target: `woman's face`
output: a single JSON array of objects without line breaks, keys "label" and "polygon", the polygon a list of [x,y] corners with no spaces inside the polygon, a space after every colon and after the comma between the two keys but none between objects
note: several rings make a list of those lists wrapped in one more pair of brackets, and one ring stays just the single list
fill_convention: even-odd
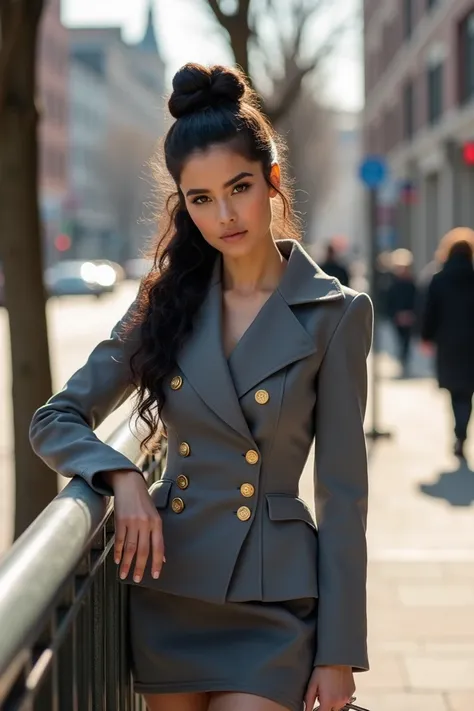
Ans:
[{"label": "woman's face", "polygon": [[[225,146],[212,146],[204,152],[193,154],[186,162],[181,174],[180,186],[189,214],[206,241],[212,246],[224,254],[235,258],[249,255],[266,240],[271,240],[271,207],[270,200],[277,195],[277,191],[269,186],[264,177],[261,163],[249,160]],[[278,186],[279,178],[279,169],[276,165],[271,176],[273,184]]]}]

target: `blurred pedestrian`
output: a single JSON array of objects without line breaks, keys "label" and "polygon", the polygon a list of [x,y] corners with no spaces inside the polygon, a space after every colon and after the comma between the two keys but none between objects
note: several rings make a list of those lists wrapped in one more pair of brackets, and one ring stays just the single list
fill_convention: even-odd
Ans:
[{"label": "blurred pedestrian", "polygon": [[392,324],[397,338],[398,346],[398,356],[404,375],[407,375],[411,344],[416,323],[417,289],[412,271],[413,255],[408,249],[396,249],[391,256],[392,272],[392,280],[386,296],[386,308],[387,316]]},{"label": "blurred pedestrian", "polygon": [[350,279],[349,272],[339,257],[336,249],[331,242],[327,247],[324,261],[318,265],[325,273],[338,279],[343,286],[349,286]]},{"label": "blurred pedestrian", "polygon": [[464,444],[467,438],[468,426],[471,415],[474,390],[474,230],[461,227],[451,231],[443,238],[437,253],[438,262],[443,265],[440,271],[434,275],[428,288],[421,325],[421,336],[425,352],[436,349],[436,362],[437,376],[440,388],[447,389],[450,393],[455,425],[455,438],[454,453],[461,459],[464,455]]}]

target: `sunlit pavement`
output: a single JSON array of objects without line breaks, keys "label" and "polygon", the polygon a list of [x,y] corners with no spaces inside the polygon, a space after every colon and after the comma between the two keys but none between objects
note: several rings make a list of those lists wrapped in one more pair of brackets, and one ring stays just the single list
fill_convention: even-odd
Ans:
[{"label": "sunlit pavement", "polygon": [[[460,466],[451,453],[451,418],[446,397],[429,376],[429,365],[414,351],[414,377],[405,380],[398,377],[398,366],[388,354],[380,356],[381,383],[379,429],[389,430],[393,437],[369,445],[371,494],[368,535],[369,545],[369,643],[371,672],[356,675],[358,701],[374,711],[472,711],[474,703],[474,474],[466,465]],[[124,312],[136,293],[136,284],[125,284],[117,294],[98,300],[80,297],[51,302],[48,308],[55,387],[59,387],[84,360],[90,350],[109,330]],[[9,428],[0,428],[0,521],[3,547],[8,546],[11,524],[12,469]],[[0,311],[0,421],[10,423],[8,342],[5,312]],[[310,461],[306,469],[301,493],[306,498],[312,496],[312,467]],[[98,431],[103,437],[125,416],[126,405]],[[382,342],[389,351],[393,350],[390,335],[384,328]],[[474,469],[474,436],[473,432],[468,457]],[[369,403],[367,425],[369,430],[371,408]]]}]

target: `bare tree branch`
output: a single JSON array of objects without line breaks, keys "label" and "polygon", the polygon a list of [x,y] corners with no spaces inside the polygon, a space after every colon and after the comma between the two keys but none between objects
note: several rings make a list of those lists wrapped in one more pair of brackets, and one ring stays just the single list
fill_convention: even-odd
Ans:
[{"label": "bare tree branch", "polygon": [[[285,54],[285,80],[278,99],[267,112],[272,121],[277,123],[283,116],[299,94],[304,78],[318,67],[325,58],[333,52],[341,37],[352,23],[352,19],[342,23],[334,30],[324,43],[317,48],[313,56],[305,62],[298,63],[295,61],[299,53],[296,47],[293,47],[292,51]],[[301,41],[301,34],[297,32],[295,36],[299,34],[298,41]]]},{"label": "bare tree branch", "polygon": [[[227,31],[236,62],[251,77],[249,54],[251,48],[254,63],[257,56],[260,76],[263,69],[269,82],[273,87],[273,94],[264,108],[271,119],[276,122],[284,115],[299,94],[304,78],[318,67],[322,61],[333,51],[341,36],[354,22],[353,16],[329,32],[329,37],[316,45],[315,52],[308,57],[304,49],[306,44],[304,36],[311,24],[312,19],[333,7],[333,0],[287,0],[283,3],[276,0],[237,0],[236,8],[233,13],[223,12],[221,0],[203,0],[207,4],[221,27]],[[272,41],[269,48],[262,36],[268,33],[260,31],[265,28],[270,30]]]},{"label": "bare tree branch", "polygon": [[232,14],[227,14],[222,11],[219,0],[207,0],[207,3],[221,27],[228,32],[231,46],[237,64],[241,66],[246,75],[249,76],[249,42],[254,33],[254,29],[250,19],[250,6],[251,0],[239,0],[236,12]]},{"label": "bare tree branch", "polygon": [[208,0],[208,4],[210,8],[214,14],[216,19],[221,26],[229,32],[231,28],[231,16],[224,13],[220,6],[219,0]]}]

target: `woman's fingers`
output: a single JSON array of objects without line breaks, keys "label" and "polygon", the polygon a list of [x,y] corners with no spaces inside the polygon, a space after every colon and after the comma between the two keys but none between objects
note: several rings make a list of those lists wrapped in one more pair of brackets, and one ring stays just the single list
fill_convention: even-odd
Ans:
[{"label": "woman's fingers", "polygon": [[148,521],[145,521],[140,524],[138,532],[138,543],[136,551],[136,557],[133,580],[137,583],[141,582],[148,558],[150,551],[150,525]]},{"label": "woman's fingers", "polygon": [[126,526],[124,522],[116,520],[115,527],[114,559],[114,560],[117,565],[121,563],[123,550],[126,534]]},{"label": "woman's fingers", "polygon": [[136,552],[138,541],[138,525],[135,523],[126,523],[126,535],[123,547],[122,561],[120,569],[120,577],[123,579],[127,577],[130,569],[131,563]]},{"label": "woman's fingers", "polygon": [[156,579],[159,577],[164,560],[164,543],[162,533],[162,524],[161,519],[157,514],[157,516],[151,531],[152,557],[152,576]]},{"label": "woman's fingers", "polygon": [[135,561],[133,577],[135,583],[141,582],[149,558],[151,554],[151,571],[154,578],[158,578],[164,561],[164,547],[161,517],[157,514],[148,520],[122,522],[117,522],[114,559],[117,564],[121,563],[119,576],[123,579],[128,576],[134,557]]},{"label": "woman's fingers", "polygon": [[317,707],[318,711],[343,711],[349,701],[348,697],[347,699],[336,698],[331,698],[329,695],[324,698],[319,698],[320,706]]},{"label": "woman's fingers", "polygon": [[305,711],[311,711],[315,708],[318,690],[317,686],[310,684],[307,690],[304,701],[305,705]]}]

